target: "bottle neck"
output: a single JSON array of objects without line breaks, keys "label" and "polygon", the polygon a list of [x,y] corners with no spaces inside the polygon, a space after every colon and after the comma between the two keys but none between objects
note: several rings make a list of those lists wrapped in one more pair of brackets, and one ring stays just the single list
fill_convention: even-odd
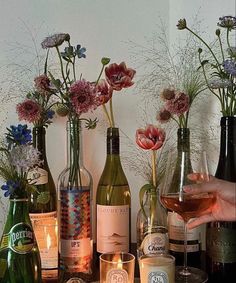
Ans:
[{"label": "bottle neck", "polygon": [[182,154],[180,153],[185,152],[189,153],[190,151],[190,132],[189,128],[179,128],[177,132],[177,146],[178,154]]},{"label": "bottle neck", "polygon": [[120,152],[119,135],[119,129],[117,128],[111,127],[107,129],[107,155],[118,155],[118,157]]},{"label": "bottle neck", "polygon": [[216,172],[216,177],[230,181],[235,182],[236,180],[236,176],[235,172],[236,168],[236,117],[232,117],[228,116],[230,117],[223,117],[222,116],[220,125],[221,125],[220,149],[220,151],[219,160]]},{"label": "bottle neck", "polygon": [[44,163],[44,165],[47,164],[46,151],[46,140],[45,142],[46,131],[44,127],[42,126],[38,126],[33,128],[33,146],[37,149],[39,150],[40,154],[40,158]]},{"label": "bottle neck", "polygon": [[83,162],[82,143],[82,136],[81,123],[79,119],[73,118],[75,119],[70,119],[67,123],[67,167],[74,167],[71,165],[77,165],[82,167],[83,166]]},{"label": "bottle neck", "polygon": [[28,215],[29,211],[28,206],[28,199],[26,198],[10,198],[10,202],[9,213],[12,217],[20,218],[25,216]]}]

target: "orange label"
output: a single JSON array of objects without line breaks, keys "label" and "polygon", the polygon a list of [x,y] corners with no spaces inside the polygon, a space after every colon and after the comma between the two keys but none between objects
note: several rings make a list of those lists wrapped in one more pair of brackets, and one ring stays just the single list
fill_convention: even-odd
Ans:
[{"label": "orange label", "polygon": [[108,252],[114,252],[118,251],[123,252],[129,252],[129,205],[117,206],[109,206],[97,205],[97,251],[101,253]]}]

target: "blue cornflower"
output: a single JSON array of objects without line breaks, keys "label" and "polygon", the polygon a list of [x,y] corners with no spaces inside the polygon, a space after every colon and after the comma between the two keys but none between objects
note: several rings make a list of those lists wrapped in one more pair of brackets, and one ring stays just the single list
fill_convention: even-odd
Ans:
[{"label": "blue cornflower", "polygon": [[232,76],[236,76],[236,62],[233,60],[228,59],[224,61],[222,65],[226,73],[232,75]]},{"label": "blue cornflower", "polygon": [[47,109],[46,115],[47,119],[53,119],[54,115],[55,115],[55,111],[54,111],[50,109],[48,111]]},{"label": "blue cornflower", "polygon": [[80,58],[86,58],[86,55],[84,53],[86,52],[86,48],[82,47],[80,46],[82,45],[77,45],[76,50],[77,51],[75,51],[79,59]]},{"label": "blue cornflower", "polygon": [[10,126],[11,130],[7,130],[9,131],[9,134],[7,134],[7,138],[9,142],[11,142],[22,145],[26,144],[30,142],[31,142],[32,138],[31,134],[31,130],[27,128],[27,125],[24,125],[18,124],[18,126],[14,126],[12,125]]},{"label": "blue cornflower", "polygon": [[17,181],[9,180],[5,183],[7,184],[2,185],[1,188],[4,192],[5,190],[4,196],[7,197],[13,194],[16,189],[20,187],[19,184],[19,182]]}]

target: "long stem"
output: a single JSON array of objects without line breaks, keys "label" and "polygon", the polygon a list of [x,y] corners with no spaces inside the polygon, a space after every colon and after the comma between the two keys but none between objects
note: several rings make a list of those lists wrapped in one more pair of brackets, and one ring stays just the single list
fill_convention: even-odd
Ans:
[{"label": "long stem", "polygon": [[56,46],[56,48],[60,62],[60,65],[62,77],[65,84],[66,90],[68,90],[68,88],[66,80],[64,73],[63,64],[62,60],[58,46]]},{"label": "long stem", "polygon": [[114,117],[113,112],[112,97],[111,98],[109,101],[110,109],[110,117],[111,119],[112,127],[115,127]]},{"label": "long stem", "polygon": [[110,127],[112,127],[112,122],[108,113],[106,106],[104,104],[102,105],[103,109],[103,110],[108,120]]},{"label": "long stem", "polygon": [[153,185],[155,188],[156,189],[157,182],[156,171],[156,150],[152,150],[152,177]]}]

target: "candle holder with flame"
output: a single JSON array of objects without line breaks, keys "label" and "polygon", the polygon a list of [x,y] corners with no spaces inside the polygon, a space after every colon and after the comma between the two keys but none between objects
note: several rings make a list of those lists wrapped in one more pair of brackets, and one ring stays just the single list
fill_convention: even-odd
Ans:
[{"label": "candle holder with flame", "polygon": [[133,283],[134,281],[134,274],[135,258],[132,254],[128,253],[105,253],[100,256],[100,283],[112,283],[116,282],[129,283]]}]

